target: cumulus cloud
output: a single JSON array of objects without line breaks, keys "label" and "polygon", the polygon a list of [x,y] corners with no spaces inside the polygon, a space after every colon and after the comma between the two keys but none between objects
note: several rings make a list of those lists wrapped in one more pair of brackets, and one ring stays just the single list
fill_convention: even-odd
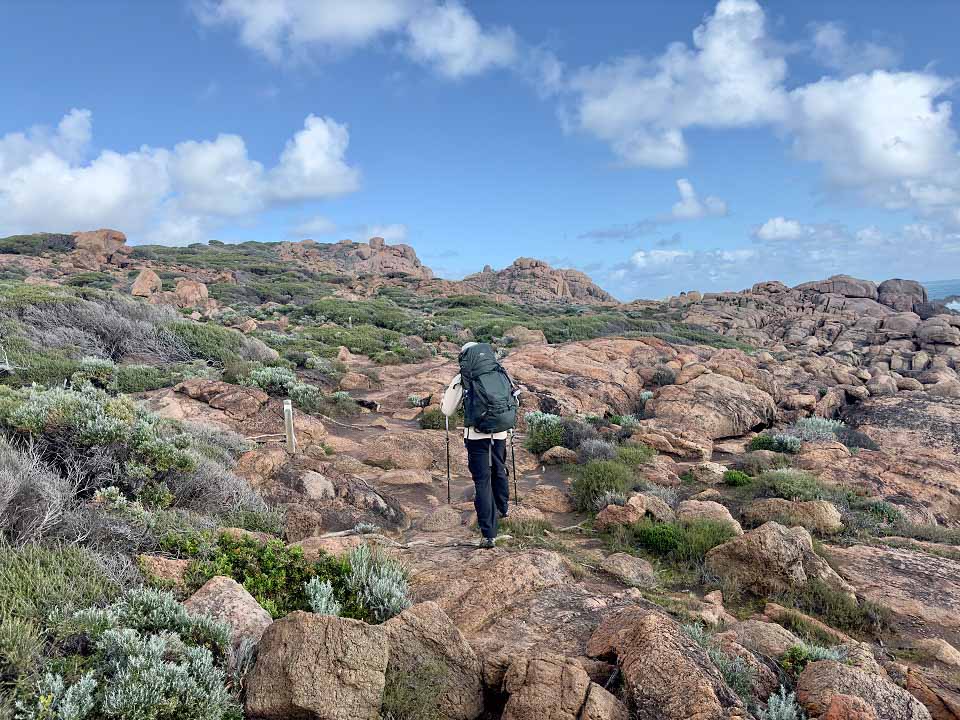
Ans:
[{"label": "cumulus cloud", "polygon": [[785,60],[766,38],[764,12],[754,0],[720,0],[713,14],[693,32],[693,48],[679,42],[669,45],[663,54],[653,59],[630,55],[596,67],[581,69],[572,75],[568,87],[575,94],[574,123],[582,130],[609,142],[617,156],[629,166],[674,167],[687,163],[689,151],[682,131],[692,127],[738,127],[781,120],[787,113],[787,95],[782,85],[787,69]]},{"label": "cumulus cloud", "polygon": [[236,27],[241,42],[247,47],[260,53],[272,61],[279,62],[285,59],[304,59],[310,50],[335,51],[359,47],[387,32],[395,31],[404,24],[422,3],[416,0],[297,0],[205,0],[193,6],[199,20],[207,25],[227,25]]},{"label": "cumulus cloud", "polygon": [[739,128],[763,125],[787,138],[797,156],[820,166],[831,189],[854,194],[857,198],[887,208],[910,209],[943,222],[955,209],[960,186],[960,158],[950,103],[944,98],[955,83],[930,71],[910,72],[890,70],[899,61],[895,52],[875,43],[850,43],[842,26],[828,22],[813,27],[813,47],[818,59],[841,74],[791,88],[787,86],[786,50],[769,35],[764,11],[756,0],[720,0],[712,14],[693,32],[692,45],[673,43],[653,59],[630,54],[594,67],[573,71],[564,87],[570,104],[562,112],[566,126],[604,140],[624,165],[673,168],[688,163],[690,152],[684,132],[691,128]]},{"label": "cumulus cloud", "polygon": [[852,43],[848,40],[846,30],[841,24],[834,22],[814,23],[810,26],[813,58],[823,66],[843,73],[852,74],[896,67],[900,61],[900,54],[891,47],[870,41]]},{"label": "cumulus cloud", "polygon": [[678,220],[685,220],[698,219],[710,216],[723,216],[727,214],[727,206],[725,202],[716,196],[708,196],[701,200],[694,189],[692,184],[689,180],[682,178],[676,182],[680,196],[680,200],[674,204],[671,211],[672,217]]},{"label": "cumulus cloud", "polygon": [[754,231],[754,237],[760,240],[770,241],[785,240],[793,240],[801,237],[803,230],[801,224],[797,221],[780,216],[769,219]]},{"label": "cumulus cloud", "polygon": [[136,239],[181,243],[200,240],[205,232],[230,218],[254,214],[279,203],[332,197],[358,188],[359,171],[347,163],[345,155],[349,140],[347,128],[330,119],[308,116],[302,129],[287,144],[276,165],[269,169],[249,157],[243,138],[223,133],[212,140],[188,140],[168,149],[143,146],[134,152],[120,153],[108,149],[92,155],[92,114],[87,110],[71,110],[54,129],[37,128],[0,137],[0,233],[30,232],[40,228],[65,231],[110,226],[122,229]]},{"label": "cumulus cloud", "polygon": [[408,53],[414,59],[424,64],[433,66],[443,76],[453,79],[479,74],[491,68],[511,66],[517,57],[516,37],[511,28],[499,28],[484,30],[470,12],[462,5],[456,2],[448,2],[426,8],[412,18],[407,28],[409,36]]},{"label": "cumulus cloud", "polygon": [[298,132],[286,144],[277,166],[269,174],[269,191],[274,197],[284,200],[297,200],[338,195],[355,191],[359,186],[359,171],[347,163],[344,157],[349,143],[349,135],[346,125],[340,124],[329,118],[320,118],[310,114],[304,122],[304,129]]},{"label": "cumulus cloud", "polygon": [[484,28],[464,5],[456,0],[353,0],[346,2],[339,0],[207,0],[195,6],[197,18],[208,26],[226,25],[237,29],[241,43],[274,62],[298,61],[354,49],[379,41],[393,40],[411,60],[432,68],[440,75],[449,79],[458,79],[514,64],[518,57],[517,40],[512,28]]}]

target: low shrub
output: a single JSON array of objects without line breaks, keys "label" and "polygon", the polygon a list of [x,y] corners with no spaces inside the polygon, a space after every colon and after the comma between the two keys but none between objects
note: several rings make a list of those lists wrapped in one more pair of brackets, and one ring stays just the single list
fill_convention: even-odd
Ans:
[{"label": "low shrub", "polygon": [[610,505],[623,506],[627,503],[628,497],[626,493],[611,491],[606,491],[595,498],[593,510],[598,513]]},{"label": "low shrub", "polygon": [[595,460],[612,460],[616,458],[618,453],[617,447],[611,443],[600,439],[584,440],[580,445],[578,451],[578,460],[581,464],[585,464]]},{"label": "low shrub", "polygon": [[786,688],[781,685],[779,691],[768,698],[765,709],[759,710],[758,720],[806,720],[806,715],[799,705],[793,692],[788,693]]},{"label": "low shrub", "polygon": [[641,547],[678,563],[698,563],[702,561],[709,550],[733,538],[735,533],[728,524],[709,520],[700,520],[690,523],[682,524],[677,522],[661,523],[647,518],[630,526],[637,544]]},{"label": "low shrub", "polygon": [[777,497],[789,500],[828,500],[841,506],[846,507],[855,496],[852,491],[841,488],[826,485],[809,473],[802,470],[787,469],[770,471],[761,474],[758,480],[758,494],[767,497]]},{"label": "low shrub", "polygon": [[581,446],[585,442],[597,440],[599,436],[596,425],[590,422],[590,418],[583,419],[574,417],[568,417],[561,420],[563,431],[561,445],[569,449],[577,451]]},{"label": "low shrub", "polygon": [[625,493],[630,489],[633,479],[633,475],[629,468],[618,462],[610,460],[595,460],[577,468],[577,474],[572,484],[572,496],[577,509],[583,512],[590,512],[594,511],[598,497],[608,492]]},{"label": "low shrub", "polygon": [[532,412],[525,415],[526,424],[528,429],[525,446],[529,451],[535,454],[541,454],[553,447],[563,445],[564,441],[564,427],[559,416],[540,412]]},{"label": "low shrub", "polygon": [[652,382],[657,386],[661,387],[669,385],[673,385],[676,381],[676,373],[673,369],[666,365],[660,365],[655,368],[652,378]]},{"label": "low shrub", "polygon": [[242,715],[238,694],[231,689],[225,668],[229,664],[230,628],[205,616],[193,616],[168,593],[134,589],[106,608],[93,607],[60,616],[55,628],[63,648],[76,651],[51,660],[44,675],[29,692],[22,692],[17,704],[18,718],[72,720],[96,717],[139,718],[159,720],[239,720]]},{"label": "low shrub", "polygon": [[858,600],[843,592],[835,589],[820,580],[809,580],[805,585],[781,595],[780,603],[817,617],[832,627],[848,632],[863,634],[878,634],[889,626],[890,621],[889,610],[868,600]]},{"label": "low shrub", "polygon": [[[421,429],[432,429],[437,430],[444,429],[447,425],[446,417],[439,407],[432,407],[424,410],[418,418]],[[462,426],[464,421],[462,410],[458,410],[456,415],[450,418],[449,425],[451,429]]]},{"label": "low shrub", "polygon": [[831,442],[836,441],[838,435],[845,425],[842,421],[813,416],[799,419],[788,428],[785,434],[791,436],[796,437],[805,442]]},{"label": "low shrub", "polygon": [[88,606],[104,604],[115,598],[122,588],[107,574],[99,557],[88,550],[76,546],[48,547],[29,545],[15,549],[0,543],[0,687],[19,678],[29,678],[38,669],[47,635],[46,618],[56,609],[68,612]]},{"label": "low shrub", "polygon": [[754,477],[759,475],[765,471],[783,469],[791,467],[791,458],[787,455],[779,453],[769,455],[763,452],[749,452],[744,456],[738,458],[733,465],[733,469],[741,470]]},{"label": "low shrub", "polygon": [[272,395],[285,395],[297,381],[296,374],[290,369],[283,367],[260,367],[252,369],[247,377],[242,380],[243,385],[259,388]]},{"label": "low shrub", "polygon": [[542,537],[553,531],[553,527],[547,520],[533,519],[518,519],[507,517],[499,524],[503,531],[516,537]]},{"label": "low shrub", "polygon": [[616,459],[619,462],[631,468],[636,469],[651,462],[656,455],[656,451],[651,447],[641,444],[630,444],[621,446],[617,448]]},{"label": "low shrub", "polygon": [[236,538],[221,534],[209,552],[191,563],[185,576],[189,589],[196,589],[212,577],[219,575],[231,577],[241,583],[274,618],[281,617],[295,610],[309,610],[318,602],[330,615],[335,607],[339,616],[373,622],[383,622],[409,606],[407,572],[399,563],[364,544],[357,547],[347,556],[339,558],[322,553],[316,561],[308,561],[299,547],[288,548],[279,540],[271,540],[264,543],[252,538]]},{"label": "low shrub", "polygon": [[723,475],[723,480],[726,485],[733,487],[740,487],[748,485],[753,482],[753,478],[744,472],[737,470],[726,470]]},{"label": "low shrub", "polygon": [[823,660],[831,660],[837,662],[842,662],[846,655],[843,648],[833,647],[829,648],[814,644],[802,643],[788,649],[780,659],[780,664],[786,672],[795,677],[799,676],[808,663]]},{"label": "low shrub", "polygon": [[754,437],[751,441],[748,446],[750,450],[767,450],[780,453],[791,454],[799,453],[802,446],[802,441],[797,437],[784,434],[772,434],[764,433]]},{"label": "low shrub", "polygon": [[730,656],[721,649],[702,625],[698,623],[682,624],[683,632],[705,650],[709,658],[717,668],[728,686],[741,698],[745,706],[752,704],[755,673],[752,667],[741,658],[736,656]]},{"label": "low shrub", "polygon": [[639,420],[634,414],[625,414],[623,415],[612,415],[609,419],[610,423],[631,431],[639,427]]}]

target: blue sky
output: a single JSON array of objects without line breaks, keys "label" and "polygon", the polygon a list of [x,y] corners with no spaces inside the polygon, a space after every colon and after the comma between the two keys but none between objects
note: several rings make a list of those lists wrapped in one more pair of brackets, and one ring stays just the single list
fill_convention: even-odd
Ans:
[{"label": "blue sky", "polygon": [[135,243],[354,238],[382,234],[391,242],[407,242],[442,276],[455,277],[525,255],[584,270],[620,298],[659,297],[685,290],[740,289],[773,278],[793,283],[841,272],[879,279],[893,276],[944,279],[960,276],[960,161],[955,103],[960,54],[954,38],[960,15],[957,1],[892,2],[618,1],[590,3],[423,0],[235,0],[40,2],[0,2],[0,85],[0,233],[116,227]]}]

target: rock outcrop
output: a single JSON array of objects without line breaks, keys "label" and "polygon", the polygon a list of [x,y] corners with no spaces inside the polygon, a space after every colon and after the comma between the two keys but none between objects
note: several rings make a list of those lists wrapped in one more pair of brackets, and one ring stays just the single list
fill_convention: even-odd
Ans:
[{"label": "rock outcrop", "polygon": [[230,577],[217,576],[210,579],[183,603],[189,612],[200,615],[207,614],[216,619],[226,622],[231,627],[233,644],[237,646],[244,640],[259,642],[264,632],[273,622],[271,617],[244,587]]},{"label": "rock outcrop", "polygon": [[597,285],[584,273],[570,269],[555,269],[542,260],[521,257],[508,267],[495,272],[488,266],[481,272],[463,278],[462,285],[475,291],[496,295],[501,295],[532,302],[562,300],[589,304],[604,303],[615,303],[616,299]]},{"label": "rock outcrop", "polygon": [[642,720],[669,720],[745,718],[749,715],[740,698],[728,687],[719,671],[702,648],[687,635],[678,623],[661,611],[631,608],[604,620],[588,644],[588,654],[593,657],[616,660],[622,672],[625,688],[636,717]]},{"label": "rock outcrop", "polygon": [[849,593],[853,590],[814,550],[811,535],[801,527],[787,528],[775,522],[768,522],[760,527],[710,550],[706,556],[706,565],[712,572],[721,577],[736,579],[742,587],[758,595],[774,594],[803,586],[810,580],[817,579],[836,589]]},{"label": "rock outcrop", "polygon": [[318,243],[312,240],[282,243],[277,251],[281,261],[295,261],[316,269],[348,275],[402,276],[430,281],[433,276],[432,270],[421,263],[412,247],[405,244],[388,245],[382,237],[372,237],[366,244],[347,240],[332,244]]},{"label": "rock outcrop", "polygon": [[389,656],[388,632],[383,626],[372,626],[358,621],[297,611],[272,624],[264,634],[259,646],[256,664],[247,679],[246,711],[249,715],[266,720],[286,720],[290,718],[323,718],[327,720],[375,720],[379,718]]}]

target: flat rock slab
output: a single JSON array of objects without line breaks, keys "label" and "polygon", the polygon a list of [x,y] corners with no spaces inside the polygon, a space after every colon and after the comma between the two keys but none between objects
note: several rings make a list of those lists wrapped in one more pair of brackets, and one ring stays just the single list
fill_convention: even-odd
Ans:
[{"label": "flat rock slab", "polygon": [[960,561],[903,548],[877,547],[857,545],[847,548],[829,547],[830,556],[839,567],[839,573],[856,588],[857,592],[870,600],[885,606],[902,619],[916,621],[943,629],[945,638],[954,643],[960,638]]}]

